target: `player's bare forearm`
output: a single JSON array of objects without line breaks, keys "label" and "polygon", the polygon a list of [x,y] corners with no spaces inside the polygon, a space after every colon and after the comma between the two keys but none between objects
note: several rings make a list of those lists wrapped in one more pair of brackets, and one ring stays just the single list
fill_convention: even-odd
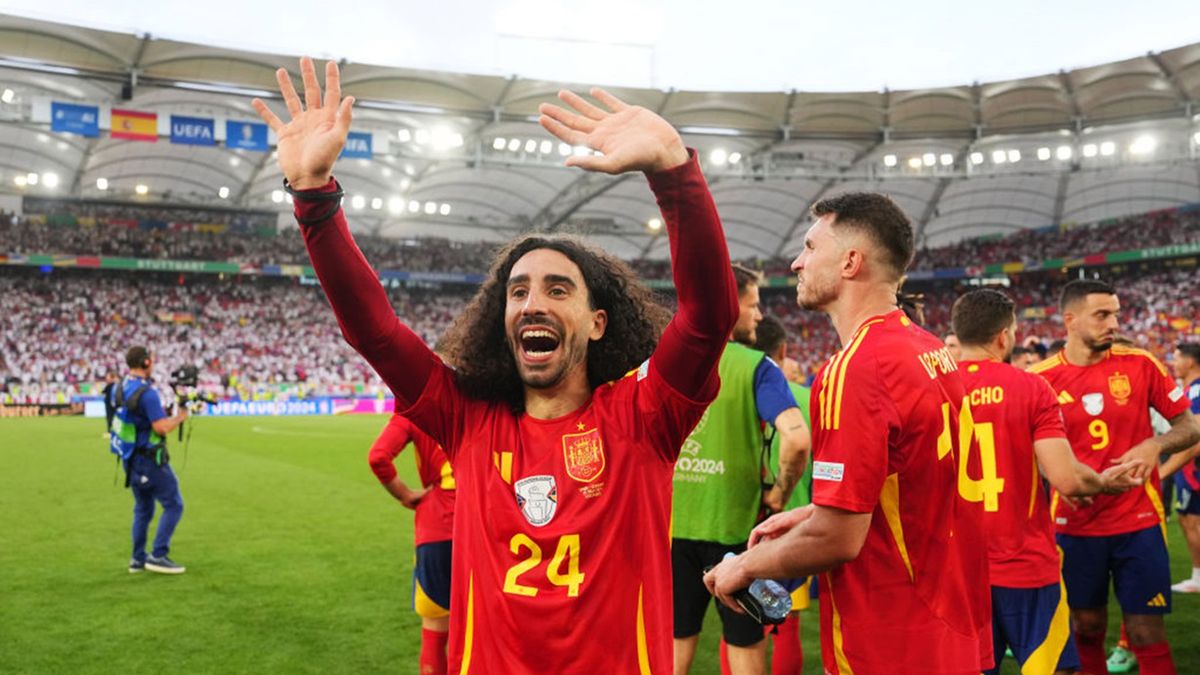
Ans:
[{"label": "player's bare forearm", "polygon": [[428,491],[425,489],[415,490],[409,487],[398,476],[386,483],[383,483],[384,488],[397,500],[404,506],[410,509],[414,509]]},{"label": "player's bare forearm", "polygon": [[1159,468],[1159,474],[1161,479],[1166,479],[1183,467],[1192,462],[1198,457],[1200,457],[1200,443],[1186,450],[1171,455]]},{"label": "player's bare forearm", "polygon": [[740,556],[744,570],[752,578],[795,578],[827,571],[856,557],[861,549],[870,525],[871,513],[854,513],[817,505],[812,508],[812,515],[795,527],[774,539],[761,540],[752,548]]},{"label": "player's bare forearm", "polygon": [[1164,434],[1155,438],[1160,447],[1160,454],[1175,454],[1189,449],[1200,442],[1200,425],[1193,414],[1187,410],[1170,419],[1171,430]]},{"label": "player's bare forearm", "polygon": [[808,454],[811,447],[811,434],[799,408],[791,407],[780,413],[773,422],[780,439],[779,461],[780,465],[779,473],[774,485],[781,492],[782,503],[786,504],[803,474],[808,461]]}]

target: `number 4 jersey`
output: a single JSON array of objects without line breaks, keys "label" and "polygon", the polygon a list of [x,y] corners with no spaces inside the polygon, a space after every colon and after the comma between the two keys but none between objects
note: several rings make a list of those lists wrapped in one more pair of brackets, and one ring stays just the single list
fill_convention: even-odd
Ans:
[{"label": "number 4 jersey", "polygon": [[672,672],[672,588],[669,529],[673,467],[683,441],[710,402],[686,400],[661,378],[652,359],[632,374],[596,389],[587,405],[565,416],[547,421],[513,413],[509,406],[468,399],[455,387],[451,370],[442,368],[432,375],[421,398],[405,415],[440,440],[454,467],[457,485],[452,576],[450,656],[451,673],[520,675]]},{"label": "number 4 jersey", "polygon": [[[1187,398],[1161,363],[1146,351],[1115,345],[1100,362],[1089,366],[1077,366],[1067,362],[1064,351],[1030,369],[1045,378],[1055,391],[1064,416],[1071,446],[1079,461],[1102,472],[1132,447],[1153,435],[1149,411],[1151,406],[1169,420],[1188,409]],[[1142,488],[1119,495],[1096,495],[1092,505],[1076,509],[1062,502],[1057,492],[1052,499],[1051,511],[1059,532],[1079,536],[1105,536],[1132,532],[1163,523],[1164,515],[1160,480],[1156,470]]]},{"label": "number 4 jersey", "polygon": [[1045,439],[1066,439],[1067,435],[1054,391],[1042,378],[1003,363],[988,361],[962,361],[958,364],[968,393],[977,438],[982,456],[982,475],[997,481],[995,495],[984,500],[984,521],[987,532],[991,585],[1011,588],[1038,588],[1059,583],[1061,563],[1056,546],[1047,495],[1035,456],[1034,442]]}]

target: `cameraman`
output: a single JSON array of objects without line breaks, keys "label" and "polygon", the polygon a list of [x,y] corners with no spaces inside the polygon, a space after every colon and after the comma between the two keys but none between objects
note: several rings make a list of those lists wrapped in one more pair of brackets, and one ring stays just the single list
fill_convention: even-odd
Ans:
[{"label": "cameraman", "polygon": [[[182,514],[183,504],[177,480],[169,465],[169,456],[166,450],[166,436],[187,418],[186,408],[181,408],[178,414],[167,417],[156,389],[151,384],[150,374],[153,364],[153,357],[144,346],[134,346],[126,353],[126,362],[130,370],[120,385],[128,421],[136,427],[136,448],[124,463],[127,485],[133,493],[135,504],[132,529],[133,555],[129,563],[129,572],[136,573],[144,569],[165,574],[181,574],[186,569],[168,558],[170,540]],[[154,514],[156,500],[163,506],[153,546],[152,555],[146,556],[145,549],[149,525]],[[111,403],[117,407],[115,387]]]}]

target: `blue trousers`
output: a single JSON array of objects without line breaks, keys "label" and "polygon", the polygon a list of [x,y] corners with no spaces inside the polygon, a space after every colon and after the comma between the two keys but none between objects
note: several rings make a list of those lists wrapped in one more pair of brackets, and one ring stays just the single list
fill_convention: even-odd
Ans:
[{"label": "blue trousers", "polygon": [[135,454],[130,459],[127,466],[129,485],[135,501],[132,526],[133,558],[143,562],[147,556],[145,550],[149,526],[154,514],[156,501],[163,506],[153,544],[152,555],[160,558],[168,554],[171,538],[183,512],[183,502],[176,477],[168,464],[157,466],[151,458]]}]

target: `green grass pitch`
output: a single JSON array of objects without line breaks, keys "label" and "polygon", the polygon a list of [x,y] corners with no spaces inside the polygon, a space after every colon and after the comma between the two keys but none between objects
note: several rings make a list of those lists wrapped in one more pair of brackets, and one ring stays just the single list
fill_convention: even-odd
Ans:
[{"label": "green grass pitch", "polygon": [[[189,456],[175,443],[173,462],[181,482],[186,509],[171,554],[189,570],[180,577],[127,573],[132,497],[114,481],[115,467],[98,420],[77,418],[0,420],[0,673],[55,673],[416,672],[420,620],[411,612],[412,516],[380,488],[365,462],[368,447],[386,420],[381,415],[331,418],[203,418],[196,421]],[[1200,673],[1200,596],[1177,596],[1168,624],[1179,673]],[[716,618],[711,611],[692,672],[716,674]],[[804,614],[805,673],[820,673],[815,609]],[[1173,577],[1179,579],[1190,566],[1176,524],[1170,524]],[[415,480],[413,460],[406,453],[398,463],[406,480]]]}]

